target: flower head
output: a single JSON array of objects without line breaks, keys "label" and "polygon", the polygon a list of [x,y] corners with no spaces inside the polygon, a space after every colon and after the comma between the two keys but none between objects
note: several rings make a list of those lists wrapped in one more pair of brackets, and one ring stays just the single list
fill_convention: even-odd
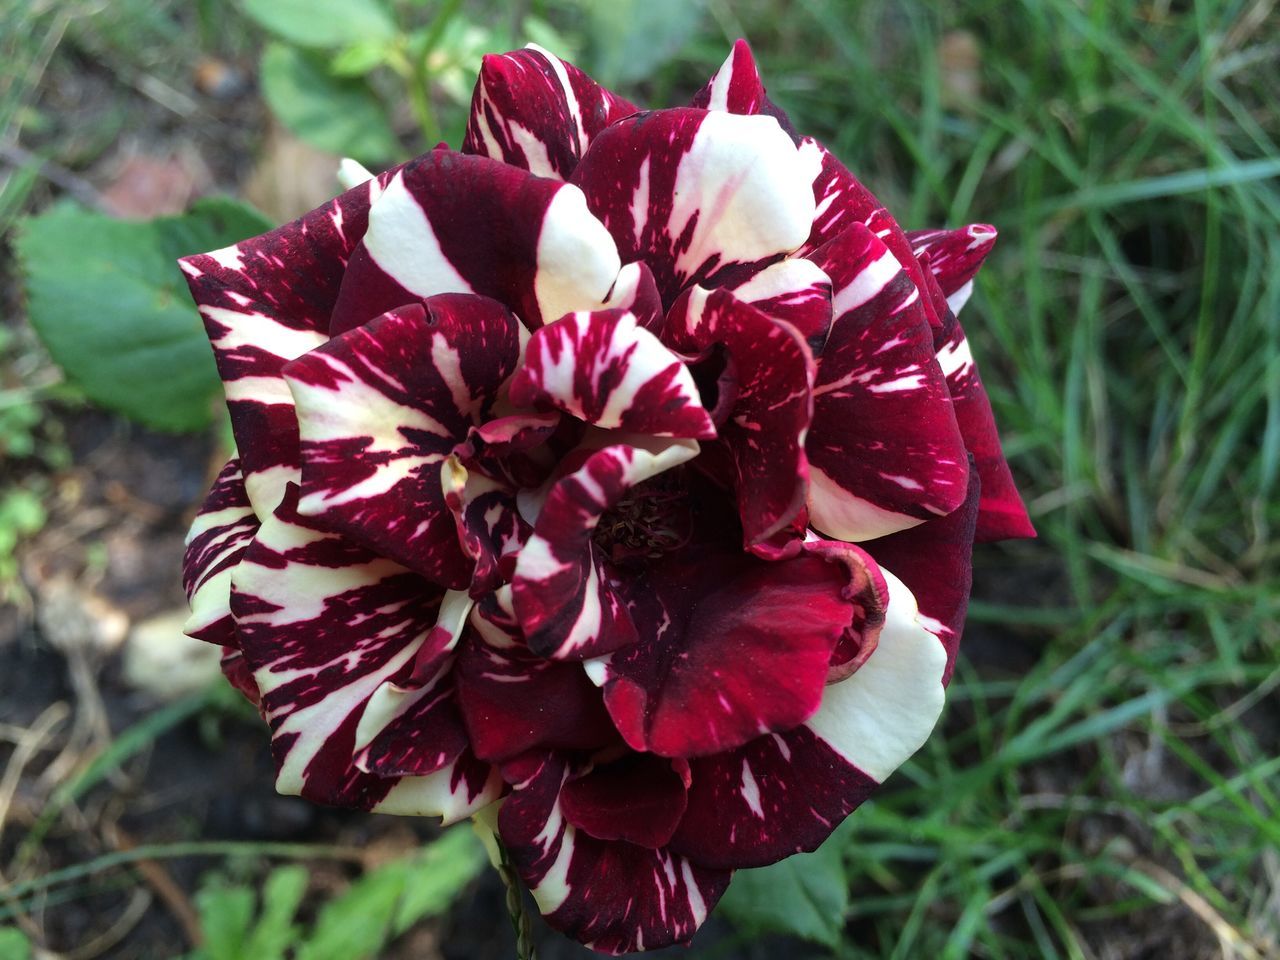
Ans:
[{"label": "flower head", "polygon": [[812,849],[925,740],[937,720],[965,615],[973,540],[1032,535],[1001,453],[989,406],[956,316],[996,235],[989,226],[907,233],[849,171],[770,103],[743,41],[689,107],[644,112],[537,47],[484,60],[462,152],[441,148],[368,180],[299,220],[263,236],[181,262],[213,343],[240,452],[219,477],[191,532],[186,565],[191,635],[224,646],[224,669],[270,724],[280,790],[328,804],[457,820],[496,803],[499,839],[551,924],[597,949],[620,953],[689,939],[726,887],[732,872]]}]

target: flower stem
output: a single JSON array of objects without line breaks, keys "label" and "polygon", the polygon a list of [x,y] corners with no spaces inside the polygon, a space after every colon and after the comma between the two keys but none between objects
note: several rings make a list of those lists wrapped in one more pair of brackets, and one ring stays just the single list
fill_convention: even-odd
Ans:
[{"label": "flower stem", "polygon": [[516,941],[516,960],[536,960],[536,953],[533,940],[530,916],[524,905],[521,881],[512,864],[504,847],[499,843],[498,847],[500,858],[497,869],[506,889],[506,904]]}]

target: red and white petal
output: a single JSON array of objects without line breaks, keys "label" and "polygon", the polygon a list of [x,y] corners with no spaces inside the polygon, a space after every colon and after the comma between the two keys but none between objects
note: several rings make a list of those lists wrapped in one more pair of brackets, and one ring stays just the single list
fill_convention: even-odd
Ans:
[{"label": "red and white petal", "polygon": [[515,406],[530,407],[550,405],[598,427],[661,437],[713,438],[716,432],[688,368],[653,334],[637,324],[636,318],[627,310],[612,310],[572,313],[534,332],[527,346],[524,363],[510,384],[509,398]]},{"label": "red and white petal", "polygon": [[245,661],[242,651],[236,647],[224,646],[220,662],[220,667],[228,682],[256,707],[260,705],[260,694],[251,670]]},{"label": "red and white petal", "polygon": [[643,640],[591,665],[592,677],[603,684],[606,705],[619,731],[633,749],[679,759],[709,755],[739,747],[766,732],[793,728],[812,716],[821,703],[833,652],[860,612],[854,598],[862,590],[841,558],[807,546],[801,556],[772,562],[724,549],[696,549],[665,558],[632,593],[633,612]]},{"label": "red and white petal", "polygon": [[589,659],[635,642],[635,627],[611,580],[610,566],[592,537],[601,516],[636,485],[696,456],[700,447],[694,440],[678,440],[650,449],[639,445],[617,444],[592,452],[578,469],[554,482],[537,516],[534,531],[519,554],[512,584],[515,613],[525,632],[528,645],[537,654],[558,659]]},{"label": "red and white petal", "polygon": [[566,782],[561,790],[560,804],[567,821],[577,829],[599,840],[620,840],[650,849],[658,849],[668,844],[685,811],[688,780],[687,764],[649,754],[626,751],[621,757],[594,765],[589,771]]},{"label": "red and white petal", "polygon": [[350,256],[366,231],[370,206],[396,171],[390,171],[351,190],[293,222],[261,236],[206,254],[186,257],[179,261],[192,295],[204,319],[226,395],[249,498],[259,517],[269,516],[279,502],[286,482],[297,479],[298,453],[297,429],[291,395],[280,374],[284,364],[327,340],[329,322]]},{"label": "red and white petal", "polygon": [[445,503],[452,516],[463,552],[474,565],[469,590],[477,596],[495,589],[503,578],[503,566],[513,564],[516,554],[530,533],[530,527],[519,514],[515,493],[512,487],[479,471],[468,470],[461,458],[453,454],[442,465],[441,480]]},{"label": "red and white petal", "polygon": [[608,125],[638,111],[633,104],[600,86],[579,69],[533,44],[522,50],[484,57],[472,100],[470,115],[462,152],[484,156],[527,170],[537,176],[567,180],[592,139]]},{"label": "red and white petal", "polygon": [[914,255],[919,259],[928,258],[927,268],[936,278],[951,311],[958,315],[972,293],[973,278],[994,246],[997,236],[996,228],[987,224],[972,224],[956,230],[934,229],[910,231],[906,234]]},{"label": "red and white petal", "polygon": [[499,388],[514,370],[519,351],[516,319],[502,306],[486,298],[453,294],[400,308],[340,336],[290,364],[284,372],[297,407],[302,444],[300,512],[447,587],[463,587],[469,582],[472,564],[463,552],[452,515],[446,506],[440,476],[442,462],[485,416]]},{"label": "red and white petal", "polygon": [[794,258],[781,261],[764,269],[732,290],[737,298],[755,307],[774,319],[788,322],[798,330],[816,356],[822,353],[832,322],[832,282],[812,260]]},{"label": "red and white petal", "polygon": [[968,478],[967,456],[944,375],[933,353],[933,332],[925,316],[921,294],[891,252],[866,226],[857,224],[811,255],[832,279],[835,320],[820,362],[814,392],[814,414],[807,445],[810,468],[809,513],[814,528],[839,539],[858,542],[894,532],[955,510],[964,501]]},{"label": "red and white petal", "polygon": [[745,39],[738,39],[727,58],[708,83],[694,97],[689,106],[703,109],[716,110],[737,114],[764,114],[774,117],[793,140],[798,140],[791,123],[785,113],[768,99],[759,70],[749,45]]},{"label": "red and white petal", "polygon": [[605,223],[624,261],[644,260],[651,268],[664,302],[670,304],[684,287],[696,283],[711,287],[740,280],[800,246],[809,234],[815,202],[810,188],[816,170],[771,116],[747,116],[684,108],[639,114],[610,126],[598,136],[574,173],[573,182],[583,188],[589,209]]},{"label": "red and white petal", "polygon": [[623,265],[608,300],[601,306],[605,309],[625,309],[635,316],[641,327],[660,336],[664,318],[664,307],[651,270],[645,262],[634,262]]},{"label": "red and white petal", "polygon": [[821,709],[801,727],[756,739],[732,752],[692,760],[686,813],[670,849],[703,864],[724,869],[763,866],[799,852],[815,850],[851,811],[924,743],[941,713],[946,654],[937,637],[922,625],[911,592],[888,571],[882,571],[889,593],[886,621],[874,652],[854,675],[825,689]]},{"label": "red and white petal", "polygon": [[531,330],[574,310],[597,308],[608,296],[622,264],[606,229],[588,210],[581,190],[484,157],[433,149],[397,172],[369,212],[368,229],[347,268],[331,323],[331,334],[343,333],[405,303],[444,293],[475,293],[508,304]]},{"label": "red and white petal", "polygon": [[615,954],[654,949],[690,940],[728,886],[730,872],[706,869],[663,849],[654,850],[628,843],[595,839],[567,822],[558,797],[570,772],[561,760],[533,755],[505,768],[516,789],[504,802],[497,819],[503,845],[550,926],[600,952]]},{"label": "red and white petal", "polygon": [[706,354],[716,343],[724,346],[730,358],[727,373],[732,391],[727,418],[718,426],[719,434],[732,462],[738,507],[747,546],[764,541],[788,525],[804,504],[809,472],[804,447],[813,411],[812,386],[815,374],[813,357],[798,331],[788,323],[778,322],[723,289],[709,292],[696,285],[679,298],[668,316],[664,335],[673,348],[689,355]]},{"label": "red and white petal", "polygon": [[418,815],[464,816],[497,798],[502,779],[466,750],[447,766],[426,777],[380,777],[360,771],[352,762],[358,725],[371,697],[384,682],[408,678],[417,652],[435,625],[442,591],[416,575],[337,536],[315,530],[296,511],[298,488],[290,484],[277,512],[265,522],[233,575],[232,608],[246,661],[261,693],[261,711],[271,727],[278,790],[324,804]]},{"label": "red and white petal", "polygon": [[[807,257],[816,249],[838,237],[856,223],[865,226],[886,246],[917,288],[926,291],[922,269],[902,228],[876,197],[824,146],[811,138],[805,138],[800,149],[820,166],[820,172],[813,182],[816,204],[816,211],[810,235],[800,254]],[[929,324],[936,327],[941,324],[943,304],[940,298],[926,297],[921,306]]]},{"label": "red and white petal", "polygon": [[876,560],[895,572],[917,599],[919,610],[918,621],[938,637],[946,650],[946,665],[943,677],[944,686],[950,681],[964,625],[972,580],[972,555],[975,531],[979,518],[981,480],[976,468],[971,466],[970,486],[965,504],[950,514],[880,539],[869,545],[869,550]]},{"label": "red and white petal", "polygon": [[183,584],[192,612],[183,629],[186,634],[196,639],[232,647],[239,646],[230,609],[230,593],[232,572],[257,531],[259,524],[247,497],[240,462],[238,458],[229,461],[219,474],[187,533],[183,567]]},{"label": "red and white petal", "polygon": [[1019,538],[1033,538],[1036,534],[1004,456],[991,405],[963,330],[953,313],[947,313],[943,327],[934,332],[938,363],[946,377],[956,416],[965,444],[975,461],[982,488],[977,524],[976,538],[980,542]]},{"label": "red and white petal", "polygon": [[[535,748],[569,751],[593,751],[620,744],[620,739],[606,712],[600,691],[591,683],[579,664],[549,660],[531,653],[520,641],[497,647],[482,637],[490,631],[476,631],[461,646],[455,670],[458,698],[473,749],[480,758],[501,764]],[[473,616],[473,623],[484,622],[481,617]]]}]

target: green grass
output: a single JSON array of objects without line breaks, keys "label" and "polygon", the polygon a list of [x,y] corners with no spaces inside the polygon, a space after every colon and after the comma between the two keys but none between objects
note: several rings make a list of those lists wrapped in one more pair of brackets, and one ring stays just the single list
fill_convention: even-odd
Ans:
[{"label": "green grass", "polygon": [[[1263,957],[1275,950],[1280,808],[1276,689],[1280,684],[1280,497],[1280,149],[1280,75],[1273,69],[1280,32],[1265,3],[1233,2],[1109,4],[1094,0],[962,1],[941,12],[921,0],[750,2],[708,1],[708,13],[677,59],[631,95],[661,105],[694,90],[739,34],[752,38],[771,90],[802,130],[824,138],[909,226],[990,221],[1002,234],[964,318],[1040,540],[980,548],[970,635],[983,638],[981,666],[961,660],[944,727],[874,802],[861,808],[846,857],[852,904],[840,958]],[[956,29],[972,33],[981,55],[977,98],[956,102],[938,42]],[[593,55],[570,3],[530,5]],[[99,60],[126,56],[106,26],[99,32],[74,27]],[[455,129],[459,114],[441,103],[441,126]],[[58,23],[47,18],[29,35],[39,41]],[[163,17],[150,27],[155,43],[167,42]],[[26,167],[11,189],[32,192]],[[11,96],[0,123],[22,115]]]}]

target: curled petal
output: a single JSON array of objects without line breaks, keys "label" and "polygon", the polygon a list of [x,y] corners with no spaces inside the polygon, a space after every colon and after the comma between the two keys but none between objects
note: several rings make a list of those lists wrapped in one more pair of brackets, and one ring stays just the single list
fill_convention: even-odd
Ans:
[{"label": "curled petal", "polygon": [[286,483],[298,479],[298,439],[292,399],[280,372],[284,364],[326,341],[329,322],[349,259],[366,231],[370,206],[394,174],[393,170],[354,188],[295,221],[263,235],[211,253],[186,257],[179,261],[193,297],[202,314],[225,390],[249,498],[258,517],[268,517],[279,502]]},{"label": "curled petal", "polygon": [[194,638],[234,648],[239,645],[230,608],[230,593],[232,573],[257,531],[259,524],[247,497],[240,461],[236,458],[229,461],[220,472],[187,534],[183,566],[183,584],[191,609],[191,615],[184,625],[184,633]]},{"label": "curled petal", "polygon": [[688,367],[651,333],[638,325],[631,312],[616,310],[572,313],[536,331],[528,344],[524,364],[511,383],[509,396],[514,405],[526,407],[549,404],[596,426],[655,436],[713,438],[716,431],[699,398],[698,391]]},{"label": "curled petal", "polygon": [[936,722],[943,704],[942,678],[946,655],[940,642],[920,622],[911,592],[888,571],[882,571],[889,597],[885,622],[876,648],[860,669],[845,681],[826,687],[821,708],[801,727],[755,739],[731,752],[690,760],[691,778],[686,814],[671,844],[671,849],[700,863],[723,869],[763,866],[796,853],[815,850],[851,811],[922,745]]},{"label": "curled petal", "polygon": [[784,131],[794,140],[798,140],[791,122],[784,112],[768,99],[759,70],[748,42],[738,38],[727,58],[708,83],[694,97],[689,106],[743,115],[764,114],[775,118]]},{"label": "curled petal", "polygon": [[665,336],[674,349],[689,354],[706,354],[715,344],[723,345],[729,356],[728,376],[734,389],[726,419],[719,425],[719,434],[733,464],[738,504],[746,545],[754,545],[774,535],[791,521],[804,504],[809,465],[803,448],[813,411],[812,385],[815,374],[813,356],[795,328],[784,322],[777,322],[724,289],[709,292],[695,286],[682,295],[669,313]]},{"label": "curled petal", "polygon": [[664,303],[670,304],[684,287],[696,283],[711,287],[744,278],[800,246],[809,234],[815,202],[810,187],[815,170],[770,116],[746,116],[686,108],[643,113],[615,124],[600,134],[574,173],[573,182],[583,188],[589,209],[605,223],[624,261],[643,260],[651,267]]},{"label": "curled petal", "polygon": [[591,658],[631,643],[636,639],[635,627],[613,584],[611,567],[591,537],[603,514],[620,501],[629,489],[697,455],[699,445],[693,440],[677,440],[654,450],[619,443],[591,453],[581,467],[554,483],[537,518],[533,534],[519,554],[512,583],[515,612],[526,633],[529,648],[540,655],[561,659]]},{"label": "curled petal", "polygon": [[640,326],[660,337],[664,318],[664,307],[651,270],[643,261],[624,264],[619,273],[614,288],[603,308],[627,310],[635,316]]},{"label": "curled petal", "polygon": [[935,229],[911,231],[906,234],[913,253],[923,263],[927,255],[927,269],[935,277],[952,313],[958,314],[971,295],[973,279],[995,243],[997,232],[993,226],[986,224],[972,224],[956,230]]},{"label": "curled petal", "polygon": [[744,283],[732,289],[738,299],[755,307],[773,319],[786,321],[796,328],[815,355],[820,355],[828,337],[832,321],[832,284],[830,278],[811,260],[800,258],[784,260],[765,268]]},{"label": "curled petal", "polygon": [[692,548],[662,561],[633,592],[636,619],[645,640],[619,651],[593,667],[615,725],[632,748],[669,757],[690,758],[731,750],[768,731],[791,729],[807,720],[820,706],[833,652],[857,615],[853,598],[863,589],[852,582],[851,568],[826,550],[812,550],[795,557],[770,563],[746,554]]},{"label": "curled petal", "polygon": [[672,761],[649,754],[627,752],[619,759],[597,765],[584,775],[568,780],[561,789],[560,802],[567,821],[577,829],[599,840],[618,840],[655,850],[668,844],[685,811],[687,781],[675,768]]},{"label": "curled petal", "polygon": [[297,513],[298,488],[290,484],[278,511],[264,523],[233,577],[232,607],[245,659],[261,693],[261,711],[271,727],[278,790],[324,804],[411,815],[441,815],[451,820],[466,816],[498,797],[502,778],[467,751],[426,777],[382,777],[360,771],[353,760],[358,724],[374,692],[387,681],[408,680],[416,653],[435,626],[442,591],[416,575],[337,536],[317,531]]},{"label": "curled petal", "polygon": [[855,223],[847,232],[811,255],[832,279],[835,320],[819,366],[814,393],[814,415],[807,446],[811,472],[809,507],[811,523],[824,533],[843,540],[860,541],[881,536],[951,512],[964,501],[968,478],[967,456],[945,379],[933,352],[933,333],[925,317],[921,294],[886,246],[866,227]]},{"label": "curled petal", "polygon": [[519,350],[516,321],[503,306],[486,298],[453,294],[400,308],[335,339],[290,364],[284,371],[297,407],[302,441],[302,498],[298,511],[447,587],[465,587],[472,571],[459,543],[455,522],[445,503],[440,474],[443,461],[486,414],[501,384],[513,372]]},{"label": "curled petal", "polygon": [[730,872],[707,869],[663,849],[650,849],[626,842],[595,839],[567,822],[560,801],[561,789],[570,774],[565,764],[553,758],[531,755],[505,768],[515,790],[503,803],[498,819],[500,837],[518,872],[527,885],[549,925],[602,952],[612,955],[688,942],[728,886]]},{"label": "curled petal", "polygon": [[610,124],[638,111],[634,105],[595,83],[582,71],[534,44],[522,50],[484,57],[471,104],[471,110],[462,152],[481,155],[524,169],[538,176],[567,180],[592,139]]},{"label": "curled petal", "polygon": [[475,293],[508,304],[531,330],[572,310],[593,309],[606,299],[621,266],[615,247],[603,225],[588,211],[580,189],[540,177],[498,161],[435,149],[398,170],[368,214],[368,229],[348,264],[329,330],[336,336],[402,304],[444,293]]}]

